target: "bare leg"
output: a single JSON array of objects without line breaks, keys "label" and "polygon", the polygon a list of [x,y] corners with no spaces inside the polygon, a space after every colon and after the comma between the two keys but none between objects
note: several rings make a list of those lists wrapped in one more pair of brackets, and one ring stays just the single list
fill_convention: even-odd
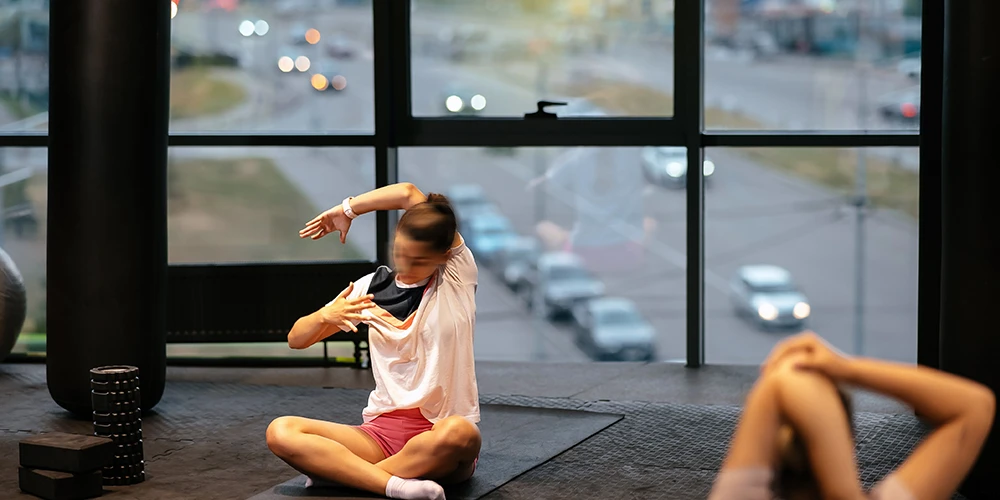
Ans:
[{"label": "bare leg", "polygon": [[267,443],[272,452],[295,469],[311,477],[330,481],[382,495],[386,493],[386,485],[392,475],[373,464],[385,458],[383,452],[372,439],[361,431],[350,426],[299,417],[281,417],[272,421],[267,430]]},{"label": "bare leg", "polygon": [[474,471],[474,461],[478,457],[481,446],[481,437],[478,427],[461,417],[452,416],[436,423],[431,430],[420,434],[409,440],[399,453],[383,460],[376,465],[392,475],[404,478],[419,478],[432,479],[442,483],[460,482],[468,479]]}]

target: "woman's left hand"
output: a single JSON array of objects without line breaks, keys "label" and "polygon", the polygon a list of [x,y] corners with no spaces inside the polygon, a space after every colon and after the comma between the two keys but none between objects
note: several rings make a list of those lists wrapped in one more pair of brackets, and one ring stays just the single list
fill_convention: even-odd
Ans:
[{"label": "woman's left hand", "polygon": [[314,240],[321,238],[335,231],[340,233],[340,240],[342,244],[346,242],[346,237],[351,225],[352,221],[344,212],[342,205],[338,205],[325,211],[309,221],[299,233],[301,238],[309,237]]}]

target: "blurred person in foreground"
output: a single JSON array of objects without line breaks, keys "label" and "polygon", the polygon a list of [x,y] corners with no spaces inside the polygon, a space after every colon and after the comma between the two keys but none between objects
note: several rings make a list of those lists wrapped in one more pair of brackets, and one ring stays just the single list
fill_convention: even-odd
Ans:
[{"label": "blurred person in foreground", "polygon": [[[776,346],[762,366],[761,375],[746,400],[743,413],[732,440],[730,448],[708,500],[810,500],[814,499],[949,500],[974,464],[991,428],[995,413],[995,396],[987,387],[966,379],[929,368],[863,358],[852,358],[841,354],[812,332],[794,336]],[[911,406],[934,429],[903,463],[868,492],[862,489],[855,460],[850,401],[843,389],[849,385],[891,397]]]}]

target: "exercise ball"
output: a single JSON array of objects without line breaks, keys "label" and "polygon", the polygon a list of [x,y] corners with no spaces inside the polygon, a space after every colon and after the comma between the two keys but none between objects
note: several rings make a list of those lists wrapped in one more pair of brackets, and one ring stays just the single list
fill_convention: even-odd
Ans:
[{"label": "exercise ball", "polygon": [[20,272],[14,262],[4,250],[0,248],[0,362],[11,352],[22,329],[26,316],[26,291],[23,279]]}]

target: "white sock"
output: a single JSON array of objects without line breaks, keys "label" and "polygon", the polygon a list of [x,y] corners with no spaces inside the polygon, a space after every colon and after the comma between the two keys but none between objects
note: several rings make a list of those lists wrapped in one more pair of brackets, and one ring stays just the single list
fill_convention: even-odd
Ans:
[{"label": "white sock", "polygon": [[387,484],[386,491],[386,496],[393,499],[410,500],[445,500],[444,488],[434,481],[413,479],[403,479],[396,476],[391,476]]}]

